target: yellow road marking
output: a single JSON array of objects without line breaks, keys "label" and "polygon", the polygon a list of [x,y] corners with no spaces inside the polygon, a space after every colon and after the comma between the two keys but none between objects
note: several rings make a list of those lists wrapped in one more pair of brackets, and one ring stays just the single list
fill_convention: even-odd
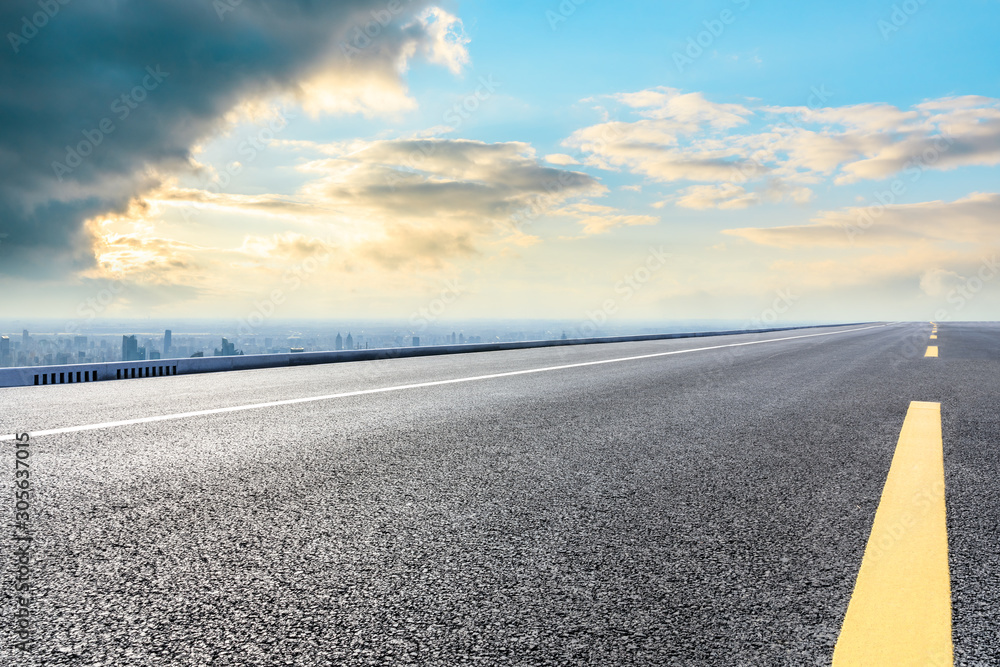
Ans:
[{"label": "yellow road marking", "polygon": [[952,666],[951,607],[940,403],[914,401],[910,403],[875,517],[871,533],[833,657],[833,667],[891,665],[915,665]]},{"label": "yellow road marking", "polygon": [[935,334],[931,334],[930,337],[930,339],[935,340],[937,339],[937,335]]},{"label": "yellow road marking", "polygon": [[928,346],[927,351],[926,349],[925,357],[938,357],[938,346]]}]

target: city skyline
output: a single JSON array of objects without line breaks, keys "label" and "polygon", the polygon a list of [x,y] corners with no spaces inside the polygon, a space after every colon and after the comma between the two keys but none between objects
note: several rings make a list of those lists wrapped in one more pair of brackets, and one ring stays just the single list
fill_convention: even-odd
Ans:
[{"label": "city skyline", "polygon": [[[776,317],[765,321],[679,321],[664,323],[651,321],[615,322],[591,319],[578,322],[550,320],[505,321],[501,320],[444,321],[415,328],[408,323],[384,321],[322,322],[279,322],[259,331],[240,332],[227,320],[182,321],[159,332],[147,331],[143,321],[94,321],[85,325],[73,323],[72,331],[55,330],[43,320],[33,321],[15,340],[0,331],[0,367],[104,363],[243,354],[280,354],[295,351],[309,352],[447,345],[516,342],[559,339],[715,330],[749,330],[767,328],[777,323]],[[8,339],[9,356],[3,357],[3,339]],[[816,322],[792,322],[793,325],[810,325]]]}]

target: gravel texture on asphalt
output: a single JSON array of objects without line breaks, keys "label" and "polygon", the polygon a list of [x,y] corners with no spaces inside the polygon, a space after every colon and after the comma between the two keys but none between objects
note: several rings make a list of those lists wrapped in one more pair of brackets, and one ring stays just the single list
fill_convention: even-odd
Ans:
[{"label": "gravel texture on asphalt", "polygon": [[[846,333],[52,436],[32,439],[34,651],[21,654],[6,619],[0,627],[0,665],[828,665],[907,407],[914,400],[942,402],[957,665],[1000,665],[998,403],[1000,325],[942,323],[939,329],[940,358],[923,359],[930,324],[900,324]],[[60,427],[788,336],[783,333],[515,351],[0,390],[2,433]],[[13,606],[13,546],[7,541],[0,596],[7,618]],[[13,443],[2,448],[5,487],[13,483]]]}]

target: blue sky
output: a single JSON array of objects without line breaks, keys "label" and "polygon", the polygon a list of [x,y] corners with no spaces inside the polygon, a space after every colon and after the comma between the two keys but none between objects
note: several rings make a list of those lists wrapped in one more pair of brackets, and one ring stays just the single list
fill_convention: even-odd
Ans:
[{"label": "blue sky", "polygon": [[[171,16],[140,24],[177,52],[163,56],[177,74],[147,96],[132,121],[57,189],[40,185],[10,206],[30,200],[32,222],[45,225],[43,200],[72,208],[80,233],[57,251],[73,254],[68,271],[0,276],[18,296],[7,305],[28,315],[70,315],[87,294],[113,280],[131,287],[107,315],[247,315],[278,290],[281,316],[405,317],[457,280],[463,293],[442,317],[582,317],[611,298],[617,318],[646,320],[679,317],[819,319],[996,319],[1000,300],[989,272],[999,236],[1000,70],[996,48],[1000,2],[885,2],[797,3],[744,0],[708,2],[404,2],[369,43],[358,32],[395,5],[358,0],[349,11],[301,9],[284,31],[259,18],[249,2],[219,18],[191,13],[169,33]],[[59,115],[37,139],[56,151],[94,118],[113,86],[99,71],[114,56],[118,81],[149,54],[101,53],[92,40],[82,49],[82,99],[94,97],[96,112]],[[68,7],[13,57],[13,64],[52,67],[50,39],[97,26],[94,11]],[[626,298],[614,286],[648,262],[651,252],[672,256]],[[185,44],[189,50],[208,46],[212,62],[186,74]],[[142,122],[154,129],[142,139],[121,136]],[[36,95],[68,104],[41,81]],[[771,307],[781,294],[795,296],[775,315]],[[7,252],[22,242],[15,227]],[[347,60],[344,45],[361,47]]]}]

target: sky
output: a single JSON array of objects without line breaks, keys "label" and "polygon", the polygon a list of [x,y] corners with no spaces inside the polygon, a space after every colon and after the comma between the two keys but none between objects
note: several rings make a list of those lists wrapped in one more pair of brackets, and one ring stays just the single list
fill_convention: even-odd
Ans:
[{"label": "sky", "polygon": [[996,320],[1000,314],[1000,51],[1000,4],[997,0],[807,3],[730,0],[687,2],[349,0],[342,2],[243,0],[37,0],[0,6],[0,178],[0,318],[206,317],[261,321],[273,318],[408,318],[432,308],[434,319],[543,318],[606,320],[751,319],[759,321]]}]

